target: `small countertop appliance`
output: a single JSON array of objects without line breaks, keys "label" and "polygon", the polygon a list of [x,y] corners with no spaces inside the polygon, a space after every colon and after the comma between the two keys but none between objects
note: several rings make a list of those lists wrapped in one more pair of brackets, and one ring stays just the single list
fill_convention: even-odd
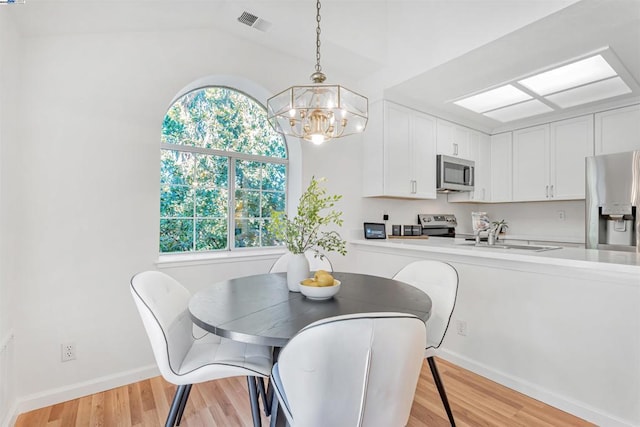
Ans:
[{"label": "small countertop appliance", "polygon": [[422,227],[422,235],[425,235],[437,237],[455,237],[455,228],[457,225],[456,217],[452,214],[418,214],[418,222]]}]

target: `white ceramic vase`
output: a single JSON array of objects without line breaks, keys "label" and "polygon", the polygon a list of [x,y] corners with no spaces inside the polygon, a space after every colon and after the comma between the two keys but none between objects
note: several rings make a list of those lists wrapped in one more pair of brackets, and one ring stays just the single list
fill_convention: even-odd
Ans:
[{"label": "white ceramic vase", "polygon": [[287,266],[287,283],[289,291],[294,292],[300,292],[299,283],[310,276],[310,268],[309,263],[304,253],[301,254],[292,254]]}]

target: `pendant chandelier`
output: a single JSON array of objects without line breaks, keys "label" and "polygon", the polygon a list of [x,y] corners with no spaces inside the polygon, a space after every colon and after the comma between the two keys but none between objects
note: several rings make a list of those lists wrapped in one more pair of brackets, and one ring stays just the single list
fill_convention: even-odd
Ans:
[{"label": "pendant chandelier", "polygon": [[292,86],[267,100],[268,119],[275,130],[283,134],[301,138],[316,144],[321,144],[336,138],[362,132],[366,127],[368,115],[368,102],[367,98],[339,85],[322,84],[327,79],[320,64],[320,36],[321,32],[320,23],[320,0],[316,2],[316,19],[317,23],[316,34],[316,59],[315,72],[311,75],[312,85]]}]

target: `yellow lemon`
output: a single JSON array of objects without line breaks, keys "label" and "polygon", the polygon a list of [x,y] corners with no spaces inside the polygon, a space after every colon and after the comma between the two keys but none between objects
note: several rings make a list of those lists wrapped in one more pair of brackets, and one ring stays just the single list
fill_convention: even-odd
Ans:
[{"label": "yellow lemon", "polygon": [[301,282],[303,285],[316,287],[320,286],[316,280],[311,278],[307,278],[309,279],[306,279]]},{"label": "yellow lemon", "polygon": [[317,270],[314,276],[316,280],[317,280],[319,276],[326,275],[330,275],[330,273],[324,270]]},{"label": "yellow lemon", "polygon": [[316,280],[317,283],[318,281],[318,286],[322,287],[329,286],[333,286],[334,282],[334,278],[329,274],[324,274],[326,275],[320,275]]}]

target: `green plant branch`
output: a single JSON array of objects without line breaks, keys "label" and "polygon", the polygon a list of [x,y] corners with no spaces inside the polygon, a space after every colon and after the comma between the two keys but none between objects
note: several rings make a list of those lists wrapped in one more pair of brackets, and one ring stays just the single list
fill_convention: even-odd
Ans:
[{"label": "green plant branch", "polygon": [[[317,180],[313,177],[307,189],[300,198],[297,210],[297,214],[292,220],[283,212],[272,212],[272,220],[267,226],[268,231],[274,235],[275,239],[285,244],[291,253],[302,253],[308,250],[313,250],[317,256],[324,257],[319,253],[319,249],[326,251],[335,251],[346,255],[346,243],[336,231],[325,232],[321,231],[322,227],[331,225],[342,226],[342,212],[331,209],[343,197],[339,195],[326,195],[326,190],[319,185],[323,180]],[[330,209],[323,217],[323,211]]]}]

